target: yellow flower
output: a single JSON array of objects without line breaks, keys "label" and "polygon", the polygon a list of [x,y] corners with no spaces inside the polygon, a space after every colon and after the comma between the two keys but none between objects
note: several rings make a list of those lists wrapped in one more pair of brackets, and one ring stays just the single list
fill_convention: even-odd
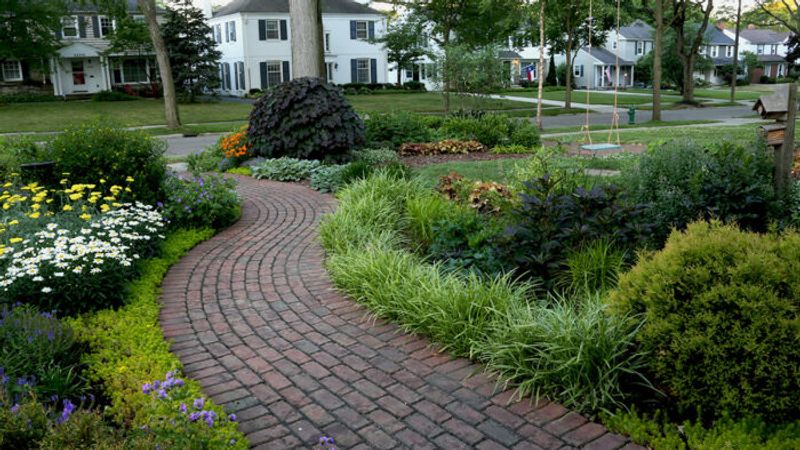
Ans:
[{"label": "yellow flower", "polygon": [[132,191],[129,187],[125,187],[125,192],[132,192]]},{"label": "yellow flower", "polygon": [[112,203],[112,206],[118,208],[122,206],[122,204],[118,203]]},{"label": "yellow flower", "polygon": [[3,255],[5,251],[5,247],[4,245],[0,245],[0,256],[2,256]]},{"label": "yellow flower", "polygon": [[10,221],[8,224],[9,226],[14,225],[20,224],[19,223],[19,221],[15,219],[15,220]]},{"label": "yellow flower", "polygon": [[9,240],[10,243],[15,244],[13,243],[18,243],[23,241],[23,239],[19,237],[14,237]]},{"label": "yellow flower", "polygon": [[101,212],[105,213],[109,211],[110,210],[110,206],[106,204],[102,204],[100,207]]},{"label": "yellow flower", "polygon": [[133,177],[129,176],[124,180],[128,183],[131,183],[135,181]]},{"label": "yellow flower", "polygon": [[6,210],[10,209],[11,205],[10,203],[4,203],[3,205],[3,209]]},{"label": "yellow flower", "polygon": [[60,184],[63,185],[64,185],[68,184],[68,180],[66,179],[62,179],[61,181],[60,179]]},{"label": "yellow flower", "polygon": [[62,209],[64,210],[62,211],[70,211],[74,208],[69,204],[65,204]]},{"label": "yellow flower", "polygon": [[82,198],[82,194],[80,193],[73,193],[75,194],[70,194],[69,198],[74,201],[78,200]]},{"label": "yellow flower", "polygon": [[30,206],[33,211],[36,211],[40,209],[41,207],[41,205],[37,203]]},{"label": "yellow flower", "polygon": [[117,199],[114,198],[116,197],[110,196],[106,196],[102,198],[106,201],[111,202]]},{"label": "yellow flower", "polygon": [[3,184],[3,187],[6,188],[13,186],[13,183],[9,182],[7,182]]},{"label": "yellow flower", "polygon": [[99,181],[101,184],[105,184],[106,182],[106,180],[101,178]]},{"label": "yellow flower", "polygon": [[35,219],[39,218],[41,214],[37,211],[38,212],[35,212],[28,214],[28,217]]},{"label": "yellow flower", "polygon": [[79,216],[82,219],[87,221],[90,220],[92,216],[90,214],[86,213],[83,214]]}]

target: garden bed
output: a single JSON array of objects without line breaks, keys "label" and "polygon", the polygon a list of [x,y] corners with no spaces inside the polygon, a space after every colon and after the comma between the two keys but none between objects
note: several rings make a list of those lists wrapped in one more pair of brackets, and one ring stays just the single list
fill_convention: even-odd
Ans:
[{"label": "garden bed", "polygon": [[527,154],[497,154],[489,152],[481,152],[479,153],[455,154],[425,155],[426,156],[407,156],[400,159],[402,162],[410,167],[419,167],[431,164],[450,162],[486,161],[505,159],[523,159],[531,156]]}]

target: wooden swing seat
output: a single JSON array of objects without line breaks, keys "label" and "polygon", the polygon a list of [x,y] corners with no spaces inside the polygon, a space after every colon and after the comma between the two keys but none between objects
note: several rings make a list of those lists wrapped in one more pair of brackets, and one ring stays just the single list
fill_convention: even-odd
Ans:
[{"label": "wooden swing seat", "polygon": [[583,150],[589,150],[593,152],[600,152],[617,150],[621,150],[622,148],[619,144],[605,143],[599,143],[597,144],[585,144],[580,147]]}]

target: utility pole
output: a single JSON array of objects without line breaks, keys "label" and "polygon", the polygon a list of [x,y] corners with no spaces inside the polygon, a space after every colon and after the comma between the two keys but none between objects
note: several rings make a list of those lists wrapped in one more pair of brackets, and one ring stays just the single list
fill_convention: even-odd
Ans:
[{"label": "utility pole", "polygon": [[741,10],[742,0],[738,0],[738,4],[735,28],[735,37],[733,61],[733,73],[731,82],[730,99],[731,104],[735,102],[736,86],[737,81],[739,64],[738,63],[739,42],[740,36],[740,32]]},{"label": "utility pole", "polygon": [[292,78],[311,77],[325,79],[325,69],[323,47],[323,36],[321,14],[321,0],[289,0],[290,20],[291,24]]}]

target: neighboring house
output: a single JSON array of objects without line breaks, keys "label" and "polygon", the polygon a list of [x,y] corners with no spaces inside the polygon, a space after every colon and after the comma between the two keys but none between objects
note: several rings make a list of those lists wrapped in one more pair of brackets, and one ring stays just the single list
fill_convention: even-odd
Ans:
[{"label": "neighboring house", "polygon": [[756,54],[759,62],[763,67],[754,70],[750,76],[751,82],[758,83],[763,75],[773,78],[781,77],[785,76],[788,71],[788,64],[785,58],[788,52],[788,42],[791,36],[789,32],[777,32],[772,30],[752,28],[748,28],[740,31],[740,53],[744,51],[748,51]]},{"label": "neighboring house", "polygon": [[719,85],[725,83],[721,70],[723,66],[727,66],[733,64],[733,58],[735,41],[726,33],[720,28],[716,26],[711,26],[705,33],[704,41],[699,50],[700,55],[709,59],[711,63],[711,67],[702,71],[695,71],[695,77],[713,85]]},{"label": "neighboring house", "polygon": [[[431,57],[427,55],[423,55],[413,64],[401,70],[401,85],[409,81],[422,82],[427,90],[437,90],[439,87],[436,81],[436,65]],[[428,29],[420,36],[421,44],[428,52],[433,52],[439,48],[430,36]],[[397,68],[395,63],[389,63],[387,78],[387,83],[397,83]]]},{"label": "neighboring house", "polygon": [[499,58],[506,67],[510,75],[510,80],[511,84],[519,84],[523,80],[534,81],[538,80],[539,76],[547,77],[547,70],[549,66],[549,56],[547,47],[544,51],[544,68],[539,67],[539,46],[532,43],[528,40],[517,40],[510,38],[508,44],[508,50],[504,50],[500,52]]},{"label": "neighboring house", "polygon": [[628,25],[621,27],[618,33],[612,29],[607,35],[604,48],[610,52],[616,54],[619,47],[619,57],[627,61],[636,62],[654,49],[654,42],[653,38],[654,32],[654,28],[642,20],[638,19]]},{"label": "neighboring house", "polygon": [[[46,86],[48,81],[52,84],[53,94],[59,96],[69,96],[89,94],[114,88],[127,89],[144,85],[150,90],[157,81],[157,67],[154,54],[134,52],[112,53],[107,52],[110,45],[108,38],[115,28],[115,21],[99,12],[97,7],[90,2],[75,2],[69,5],[68,13],[61,21],[61,27],[53,31],[62,45],[49,62],[49,73],[38,73],[29,69],[30,63],[26,61],[9,60],[2,63],[1,77],[3,92],[29,90],[32,85]],[[137,0],[127,0],[127,8],[136,20],[145,20],[138,12]]]},{"label": "neighboring house", "polygon": [[[615,85],[622,89],[634,86],[634,62],[627,60],[603,47],[583,47],[575,53],[572,63],[573,77],[576,88],[584,89],[613,89]],[[556,64],[565,63],[566,55],[557,55]],[[619,74],[616,68],[619,63]]]},{"label": "neighboring house", "polygon": [[[292,74],[291,29],[288,0],[234,0],[213,13],[208,20],[222,56],[220,60],[221,92],[232,95],[242,95],[252,89],[267,89],[290,79]],[[386,83],[388,67],[386,53],[380,44],[370,43],[371,39],[381,36],[386,30],[386,17],[379,12],[352,0],[322,0],[324,40],[324,54],[328,81],[336,84],[353,83]]]}]

